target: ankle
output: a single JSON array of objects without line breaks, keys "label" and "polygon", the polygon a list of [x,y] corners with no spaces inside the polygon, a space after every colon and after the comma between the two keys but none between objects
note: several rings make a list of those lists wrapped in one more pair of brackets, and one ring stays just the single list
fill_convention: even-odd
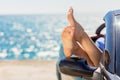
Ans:
[{"label": "ankle", "polygon": [[79,42],[83,39],[86,33],[85,31],[80,31],[79,36],[78,34],[76,40]]}]

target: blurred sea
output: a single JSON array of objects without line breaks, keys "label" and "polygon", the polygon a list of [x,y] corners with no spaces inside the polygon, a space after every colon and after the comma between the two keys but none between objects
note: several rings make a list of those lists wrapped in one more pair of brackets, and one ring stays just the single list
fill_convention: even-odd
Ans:
[{"label": "blurred sea", "polygon": [[[1,60],[8,59],[6,60],[17,59],[21,60],[32,59],[54,59],[58,58],[59,46],[61,44],[61,40],[60,35],[65,26],[69,25],[66,18],[66,14],[41,14],[39,15],[0,15],[0,58]],[[89,35],[94,34],[94,33],[97,28],[103,21],[101,15],[97,14],[89,14],[85,13],[87,14],[76,14],[75,16],[80,23],[84,26],[85,30]]]}]

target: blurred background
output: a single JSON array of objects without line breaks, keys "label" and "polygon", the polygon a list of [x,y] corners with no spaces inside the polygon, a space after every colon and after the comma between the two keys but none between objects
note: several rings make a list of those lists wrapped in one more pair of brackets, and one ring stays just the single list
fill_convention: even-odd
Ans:
[{"label": "blurred background", "polygon": [[22,60],[27,59],[57,59],[58,57],[59,46],[61,43],[60,35],[65,26],[69,25],[66,18],[67,13],[68,9],[72,6],[74,9],[74,14],[76,18],[84,27],[86,31],[89,35],[94,34],[95,31],[98,26],[104,22],[103,19],[104,16],[108,11],[120,8],[120,4],[119,6],[120,0],[112,1],[99,0],[101,1],[92,0],[88,1],[89,0],[75,0],[77,1],[71,0],[23,0],[0,0],[0,58],[1,60],[6,59],[10,60],[13,59],[18,59]]},{"label": "blurred background", "polygon": [[[66,17],[68,9],[72,6],[74,10],[74,14],[76,19],[83,25],[85,30],[89,35],[93,35],[98,26],[102,24],[104,21],[103,19],[105,15],[108,11],[119,9],[120,7],[119,2],[120,4],[120,0],[98,0],[100,1],[94,0],[0,0],[0,59],[1,61],[5,60],[49,60],[55,60],[53,65],[51,64],[52,68],[55,63],[58,57],[59,49],[61,43],[61,39],[60,36],[63,29],[69,24]],[[7,64],[1,64],[3,63],[2,61],[0,65],[5,65],[3,68],[0,68],[2,71],[3,69],[6,65]],[[6,62],[4,63],[9,63],[9,65],[13,65],[12,64],[11,62]],[[15,64],[22,63],[20,62],[12,62]],[[11,80],[14,78],[10,78],[8,79],[2,79],[5,80]],[[31,63],[38,64],[37,62],[29,62]],[[42,80],[48,80],[46,79],[39,79]],[[9,71],[7,76],[9,75],[10,71]],[[8,67],[4,69],[9,69]],[[15,79],[13,80],[19,80],[17,79],[19,78]],[[3,71],[0,74],[1,74],[5,71]],[[55,71],[53,71],[54,73],[55,75]],[[24,77],[23,80],[25,79]],[[33,79],[36,80],[38,79]]]}]

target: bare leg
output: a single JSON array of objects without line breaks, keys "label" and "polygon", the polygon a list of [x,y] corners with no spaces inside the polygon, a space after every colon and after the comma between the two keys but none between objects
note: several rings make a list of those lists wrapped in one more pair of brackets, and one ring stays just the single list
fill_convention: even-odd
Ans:
[{"label": "bare leg", "polygon": [[[78,56],[79,58],[83,58],[87,60],[88,65],[93,66],[95,66],[91,60],[88,55],[80,45],[79,47],[75,48],[73,48],[73,51],[74,55]],[[77,43],[77,45],[78,45],[78,44]]]},{"label": "bare leg", "polygon": [[71,8],[68,13],[68,21],[69,21],[71,26],[74,28],[74,35],[75,39],[79,42],[84,49],[84,50],[88,55],[90,59],[96,67],[97,65],[98,67],[101,57],[102,53],[93,42],[89,37],[85,31],[84,33],[84,30],[80,24],[74,19],[73,13],[73,9]]}]

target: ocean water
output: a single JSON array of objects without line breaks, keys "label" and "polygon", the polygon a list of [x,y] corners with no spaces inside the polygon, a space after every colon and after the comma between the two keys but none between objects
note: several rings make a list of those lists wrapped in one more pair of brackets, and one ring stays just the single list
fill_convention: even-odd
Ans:
[{"label": "ocean water", "polygon": [[[66,18],[66,14],[41,14],[39,15],[0,15],[0,60],[4,60],[5,59],[9,60],[14,59],[24,60],[29,59],[56,59],[58,58],[58,54],[61,42],[61,40],[60,36],[62,31],[65,27],[65,26],[69,25]],[[77,19],[84,27],[85,31],[89,34],[94,34],[94,33],[97,28],[102,22],[102,18],[97,14],[91,16],[90,14],[86,15],[84,14],[80,14],[82,15],[76,15],[74,16],[78,18]]]}]

